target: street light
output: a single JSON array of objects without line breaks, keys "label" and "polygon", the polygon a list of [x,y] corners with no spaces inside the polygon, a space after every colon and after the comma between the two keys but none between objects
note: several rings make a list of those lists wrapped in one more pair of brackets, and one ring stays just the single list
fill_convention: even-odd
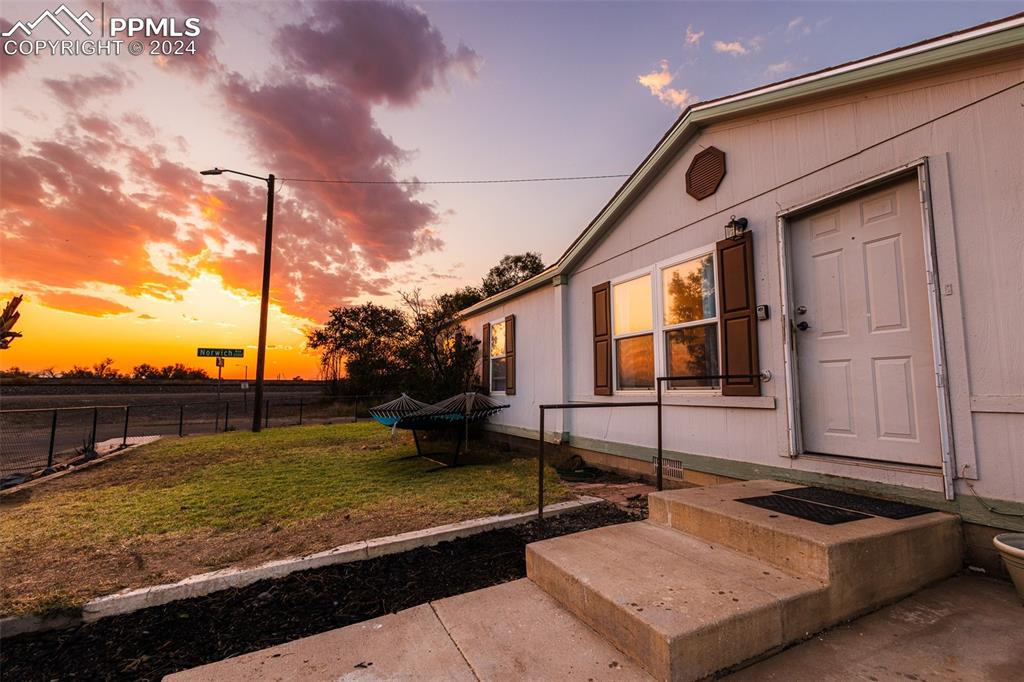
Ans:
[{"label": "street light", "polygon": [[263,272],[260,316],[255,383],[252,431],[259,432],[261,428],[263,401],[263,388],[266,347],[267,325],[271,262],[273,217],[275,184],[275,174],[270,174],[265,177],[228,169],[216,168],[200,171],[200,175],[220,175],[224,173],[230,173],[255,179],[266,182],[268,188]]}]

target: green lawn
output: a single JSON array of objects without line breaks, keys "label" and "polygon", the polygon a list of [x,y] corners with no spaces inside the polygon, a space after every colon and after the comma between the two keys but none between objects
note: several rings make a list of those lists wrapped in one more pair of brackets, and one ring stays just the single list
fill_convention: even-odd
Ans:
[{"label": "green lawn", "polygon": [[[102,465],[58,479],[0,501],[0,559],[3,569],[0,615],[74,607],[93,597],[120,589],[176,580],[194,573],[318,551],[343,543],[477,517],[530,509],[536,504],[536,461],[474,453],[466,467],[440,468],[432,461],[410,457],[415,451],[407,435],[392,443],[388,430],[373,422],[274,429],[255,434],[244,432],[158,441]],[[549,472],[547,502],[556,502],[568,495],[553,472]]]}]

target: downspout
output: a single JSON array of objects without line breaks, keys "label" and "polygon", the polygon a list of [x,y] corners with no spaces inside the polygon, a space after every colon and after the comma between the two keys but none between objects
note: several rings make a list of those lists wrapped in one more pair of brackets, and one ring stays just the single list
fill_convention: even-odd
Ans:
[{"label": "downspout", "polygon": [[940,443],[945,499],[951,501],[956,499],[954,480],[956,476],[955,463],[952,448],[952,425],[944,345],[942,316],[940,298],[940,285],[936,253],[937,246],[934,233],[928,163],[928,158],[924,157],[918,162],[917,173],[923,225],[925,234],[925,256],[929,306],[932,320],[931,330],[936,379],[940,433]]},{"label": "downspout", "polygon": [[[557,346],[558,352],[559,388],[557,398],[561,403],[571,402],[571,373],[568,361],[570,346],[570,322],[568,318],[569,305],[567,300],[569,293],[568,286],[569,276],[565,274],[558,274],[552,280],[555,299],[555,307],[558,318],[558,333]],[[572,410],[559,410],[559,422],[560,444],[568,444],[571,432]]]}]

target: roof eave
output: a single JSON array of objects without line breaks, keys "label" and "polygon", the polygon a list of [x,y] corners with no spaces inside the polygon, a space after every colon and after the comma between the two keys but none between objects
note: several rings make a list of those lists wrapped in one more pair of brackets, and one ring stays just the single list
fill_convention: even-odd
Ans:
[{"label": "roof eave", "polygon": [[506,300],[513,298],[538,288],[552,283],[553,278],[557,276],[557,264],[552,264],[536,275],[506,290],[485,299],[459,312],[459,318],[465,318],[474,315],[499,305]]}]

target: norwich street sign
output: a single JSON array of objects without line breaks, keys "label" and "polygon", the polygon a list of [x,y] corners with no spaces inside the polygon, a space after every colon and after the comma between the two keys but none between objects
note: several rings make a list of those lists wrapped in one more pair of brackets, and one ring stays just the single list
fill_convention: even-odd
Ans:
[{"label": "norwich street sign", "polygon": [[240,358],[244,357],[244,349],[207,348],[197,348],[197,357],[221,357]]}]

